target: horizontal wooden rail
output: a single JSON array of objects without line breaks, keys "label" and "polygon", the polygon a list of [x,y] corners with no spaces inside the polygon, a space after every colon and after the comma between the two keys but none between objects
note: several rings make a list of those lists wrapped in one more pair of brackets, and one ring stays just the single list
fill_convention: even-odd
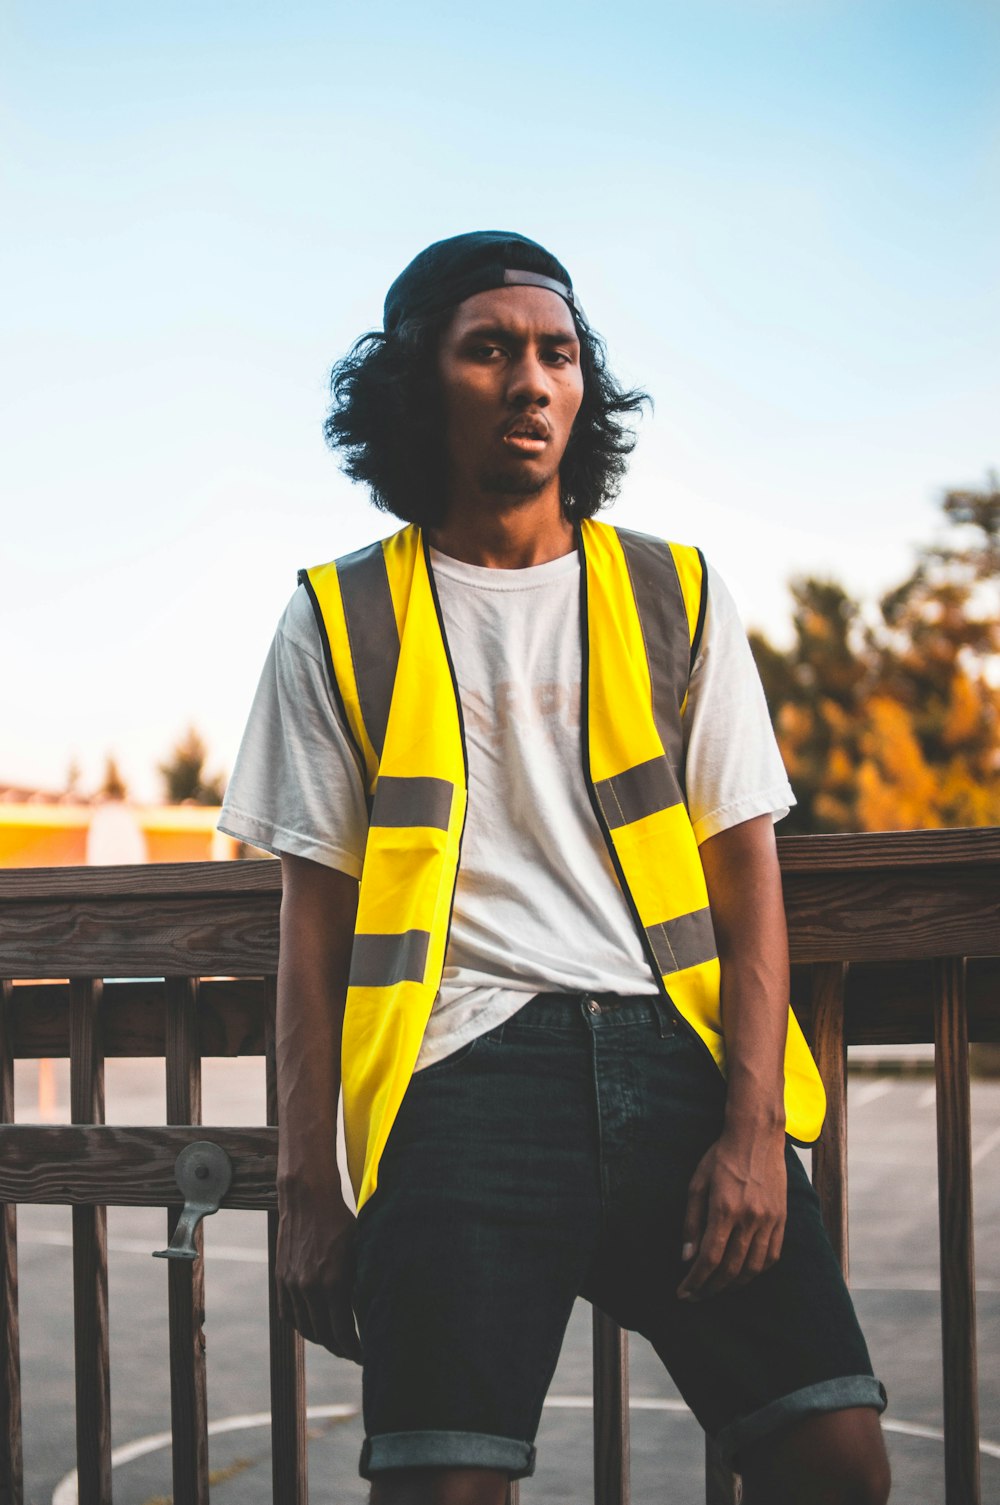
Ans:
[{"label": "horizontal wooden rail", "polygon": [[[931,970],[925,961],[857,963],[849,968],[844,1001],[845,1043],[934,1043],[935,1034],[935,995]],[[263,1055],[265,1051],[265,984],[263,978],[215,978],[200,981],[198,1011],[202,1058]],[[102,1022],[104,1059],[164,1056],[166,1047],[165,984],[161,981],[106,982],[103,989]],[[7,1013],[8,1048],[15,1059],[64,1058],[70,1054],[70,985],[65,982],[18,982],[12,987]],[[970,959],[967,969],[966,995],[969,1038],[973,1041],[1000,1041],[1000,957]],[[792,971],[792,994],[795,1011],[809,1034],[812,1014],[812,965],[800,963]]]},{"label": "horizontal wooden rail", "polygon": [[[185,976],[258,976],[274,973],[277,960],[280,863],[266,862],[0,871],[0,977],[40,978],[79,975],[114,977]],[[901,961],[944,956],[996,956],[998,948],[996,895],[1000,881],[1000,829],[956,830],[779,839],[792,961]]]},{"label": "horizontal wooden rail", "polygon": [[830,834],[787,837],[778,836],[777,844],[782,870],[798,872],[841,870],[857,873],[878,869],[937,868],[966,868],[980,864],[1000,864],[1000,826],[944,829]]},{"label": "horizontal wooden rail", "polygon": [[[94,899],[241,896],[247,899],[280,893],[280,862],[269,860],[231,863],[197,862],[107,866],[0,869],[0,904],[31,902],[37,898],[69,900],[85,892]],[[799,873],[840,870],[856,873],[878,869],[967,868],[981,864],[1000,866],[1000,826],[950,829],[831,834],[815,836],[778,837],[777,846],[783,871]]]},{"label": "horizontal wooden rail", "polygon": [[41,978],[74,975],[126,977],[257,975],[275,970],[277,953],[278,894],[258,896],[255,903],[237,894],[187,897],[90,899],[85,888],[77,901],[39,900],[10,905],[0,915],[0,975]]},{"label": "horizontal wooden rail", "polygon": [[0,905],[31,904],[39,900],[57,900],[66,905],[85,897],[97,901],[123,899],[136,901],[178,899],[212,900],[217,897],[240,897],[251,907],[256,897],[281,895],[280,861],[270,859],[244,862],[198,862],[7,869],[0,867]]},{"label": "horizontal wooden rail", "polygon": [[983,883],[983,869],[954,869],[949,871],[947,883],[933,869],[925,870],[795,873],[782,875],[789,922],[789,947],[791,961],[850,961],[931,959],[943,955],[994,955],[997,947],[997,916],[994,884]]},{"label": "horizontal wooden rail", "polygon": [[[208,978],[199,983],[198,1012],[200,1048],[203,1057],[263,1056],[265,1049],[265,982],[260,977],[237,979]],[[103,989],[102,1024],[104,1058],[165,1057],[167,1034],[164,980],[106,982]],[[70,985],[64,982],[20,982],[15,985],[9,1005],[8,1047],[15,1058],[63,1058],[69,1055]]]},{"label": "horizontal wooden rail", "polygon": [[277,1127],[158,1126],[146,1127],[0,1124],[0,1203],[46,1203],[85,1206],[99,1204],[118,1206],[177,1206],[183,1203],[174,1175],[175,1158],[186,1145],[202,1139],[212,1141],[226,1151],[233,1163],[233,1183],[222,1204],[226,1208],[264,1210],[276,1207]]}]

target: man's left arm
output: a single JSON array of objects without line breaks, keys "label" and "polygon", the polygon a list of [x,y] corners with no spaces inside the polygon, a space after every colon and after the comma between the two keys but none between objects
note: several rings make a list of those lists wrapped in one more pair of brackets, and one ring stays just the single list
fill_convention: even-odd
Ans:
[{"label": "man's left arm", "polygon": [[789,992],[787,936],[772,817],[764,813],[705,839],[700,848],[721,963],[721,1006],[727,1058],[727,1099],[723,1132],[701,1160],[690,1185],[683,1235],[683,1259],[692,1263],[678,1289],[679,1298],[697,1301],[748,1281],[775,1263],[781,1251],[786,1215],[786,1186],[783,1090],[783,1065]]}]

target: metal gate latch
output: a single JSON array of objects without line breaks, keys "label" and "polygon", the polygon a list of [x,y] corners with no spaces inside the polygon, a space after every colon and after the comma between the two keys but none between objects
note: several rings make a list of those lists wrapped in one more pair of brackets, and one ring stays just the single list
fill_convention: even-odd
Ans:
[{"label": "metal gate latch", "polygon": [[227,1153],[212,1141],[198,1141],[189,1144],[179,1153],[175,1165],[175,1174],[178,1185],[185,1198],[184,1206],[167,1249],[154,1252],[153,1257],[193,1261],[199,1256],[193,1241],[195,1231],[204,1216],[216,1213],[230,1186],[232,1178],[232,1163]]}]

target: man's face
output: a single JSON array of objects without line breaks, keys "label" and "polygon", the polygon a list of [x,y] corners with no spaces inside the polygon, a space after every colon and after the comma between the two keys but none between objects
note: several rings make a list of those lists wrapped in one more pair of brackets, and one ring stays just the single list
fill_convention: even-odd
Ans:
[{"label": "man's face", "polygon": [[531,498],[549,487],[558,488],[559,469],[583,395],[580,346],[570,309],[559,295],[543,288],[512,286],[477,294],[458,305],[442,336],[439,357],[450,499],[488,495]]}]

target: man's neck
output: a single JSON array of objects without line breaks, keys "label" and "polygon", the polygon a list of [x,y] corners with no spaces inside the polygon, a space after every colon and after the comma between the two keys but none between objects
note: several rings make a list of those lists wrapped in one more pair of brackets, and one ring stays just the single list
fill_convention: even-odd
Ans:
[{"label": "man's neck", "polygon": [[440,528],[428,530],[428,538],[434,548],[458,560],[483,567],[498,569],[526,568],[548,562],[572,552],[574,545],[573,527],[565,518],[558,500],[539,498],[528,503],[523,500],[502,510],[484,510],[451,506],[444,524]]}]

